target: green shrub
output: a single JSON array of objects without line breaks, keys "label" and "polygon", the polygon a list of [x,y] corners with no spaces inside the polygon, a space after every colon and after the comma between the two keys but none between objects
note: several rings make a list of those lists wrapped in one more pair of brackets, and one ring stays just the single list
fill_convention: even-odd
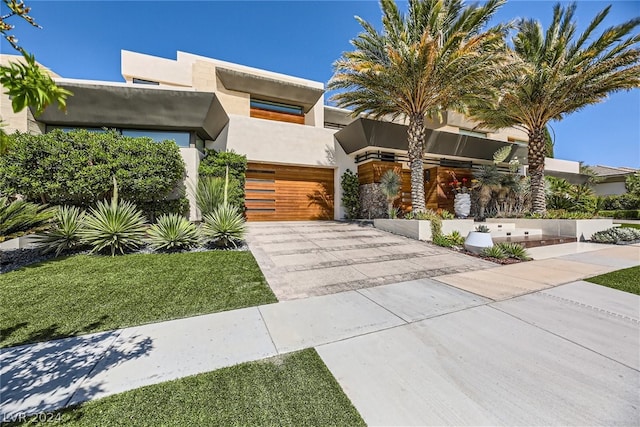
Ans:
[{"label": "green shrub", "polygon": [[502,250],[507,257],[514,258],[525,261],[526,260],[530,260],[531,258],[523,245],[515,242],[502,242],[495,245]]},{"label": "green shrub", "polygon": [[208,176],[204,176],[199,179],[195,189],[195,197],[197,206],[203,216],[212,212],[224,202],[225,182],[224,178]]},{"label": "green shrub", "polygon": [[432,242],[437,245],[443,247],[464,246],[465,238],[458,231],[454,231],[450,234],[446,235],[440,234],[433,237]]},{"label": "green shrub", "polygon": [[226,204],[222,204],[212,212],[202,217],[204,222],[202,229],[202,234],[207,241],[222,247],[236,246],[244,238],[245,230],[245,223],[241,213],[233,206]]},{"label": "green shrub", "polygon": [[444,220],[448,220],[455,219],[455,215],[452,213],[446,210],[442,210],[440,213],[440,217]]},{"label": "green shrub", "polygon": [[247,165],[247,161],[246,156],[238,154],[232,151],[222,151],[218,152],[214,150],[205,149],[205,156],[200,163],[199,168],[199,177],[213,177],[224,178],[228,166],[229,178],[228,203],[237,208],[241,213],[244,209],[244,190]]},{"label": "green shrub", "polygon": [[615,210],[636,210],[640,209],[640,195],[628,194],[622,194],[620,195],[613,195],[609,196],[599,197],[598,202],[598,206],[600,210],[612,211]]},{"label": "green shrub", "polygon": [[[625,187],[629,194],[634,196],[640,199],[640,172],[637,172],[631,175],[630,175],[625,178]],[[640,209],[640,206],[636,206],[634,207],[626,207],[623,209]]]},{"label": "green shrub", "polygon": [[341,178],[342,196],[342,203],[345,210],[347,219],[354,219],[359,218],[361,213],[360,196],[360,187],[358,175],[350,170],[348,168],[343,174]]},{"label": "green shrub", "polygon": [[175,214],[168,214],[159,217],[157,223],[151,226],[147,231],[148,236],[147,241],[153,249],[161,251],[167,251],[185,249],[192,247],[197,246],[200,240],[199,231],[198,227],[182,216]]},{"label": "green shrub", "polygon": [[55,210],[46,206],[39,205],[22,200],[16,200],[11,203],[7,197],[0,197],[0,238],[8,237],[16,233],[25,232],[44,226],[54,217]]},{"label": "green shrub", "polygon": [[83,246],[83,241],[81,237],[81,232],[85,215],[85,212],[79,208],[74,206],[60,206],[56,211],[54,221],[54,227],[37,236],[38,242],[42,244],[44,254],[55,250],[55,256],[58,257],[61,253],[79,248]]},{"label": "green shrub", "polygon": [[612,228],[594,233],[591,238],[591,242],[615,244],[633,242],[639,240],[640,240],[640,230],[634,228],[618,227],[614,227]]},{"label": "green shrub", "polygon": [[578,185],[571,184],[564,179],[546,176],[546,196],[547,208],[551,210],[563,210],[573,212],[581,212],[592,213],[597,210],[597,198],[594,194],[592,189],[588,184]]},{"label": "green shrub", "polygon": [[507,258],[507,255],[501,247],[497,245],[496,245],[482,249],[481,255],[488,257],[499,259],[503,259]]},{"label": "green shrub", "polygon": [[134,138],[122,136],[115,131],[99,132],[90,132],[86,130],[76,130],[65,133],[60,129],[41,135],[17,133],[13,136],[15,143],[10,152],[0,158],[0,187],[9,194],[23,194],[28,200],[61,205],[73,205],[86,208],[110,196],[112,176],[117,177],[121,197],[140,206],[153,206],[152,211],[163,211],[158,206],[168,203],[167,199],[181,186],[185,171],[185,166],[178,147],[173,141],[155,142],[149,138]]},{"label": "green shrub", "polygon": [[140,203],[136,205],[142,212],[148,222],[155,222],[160,216],[170,214],[176,214],[188,218],[190,206],[188,198],[184,195],[183,195],[178,198],[167,199]]},{"label": "green shrub", "polygon": [[640,210],[619,210],[614,213],[614,218],[617,219],[640,219]]},{"label": "green shrub", "polygon": [[475,231],[478,232],[485,233],[489,233],[490,231],[489,227],[483,224],[479,224],[481,225],[476,226]]},{"label": "green shrub", "polygon": [[98,202],[95,208],[91,209],[89,214],[85,218],[85,225],[80,231],[81,238],[93,247],[92,252],[98,252],[109,249],[113,257],[118,250],[122,254],[127,250],[135,249],[142,245],[145,234],[145,220],[142,213],[133,203],[126,201],[118,201],[117,197],[113,197],[111,202],[103,201]]}]

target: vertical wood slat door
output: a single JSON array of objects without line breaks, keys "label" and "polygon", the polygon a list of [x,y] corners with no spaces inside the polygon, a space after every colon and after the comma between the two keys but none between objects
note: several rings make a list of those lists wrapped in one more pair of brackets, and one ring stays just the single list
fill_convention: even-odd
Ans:
[{"label": "vertical wood slat door", "polygon": [[246,176],[245,193],[246,216],[248,221],[279,221],[302,220],[331,220],[334,216],[334,170],[323,168],[277,165],[273,164],[249,163]]}]

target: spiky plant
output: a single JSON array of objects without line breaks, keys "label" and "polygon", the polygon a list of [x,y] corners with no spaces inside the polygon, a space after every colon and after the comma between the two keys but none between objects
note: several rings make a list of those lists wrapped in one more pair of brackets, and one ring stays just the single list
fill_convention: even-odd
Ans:
[{"label": "spiky plant", "polygon": [[496,245],[482,249],[481,255],[488,257],[499,259],[503,259],[507,258],[507,256],[501,247],[497,245]]},{"label": "spiky plant", "polygon": [[200,177],[195,189],[195,197],[197,206],[203,216],[212,212],[225,201],[225,178],[205,176],[204,177]]},{"label": "spiky plant", "polygon": [[226,204],[222,204],[208,214],[203,217],[202,233],[204,238],[208,241],[222,247],[228,247],[232,245],[237,248],[237,244],[243,240],[245,232],[245,222],[241,213],[233,206]]},{"label": "spiky plant", "polygon": [[147,241],[153,249],[161,251],[170,251],[190,248],[198,245],[200,239],[199,230],[197,226],[179,214],[166,214],[159,217],[156,223],[147,230]]},{"label": "spiky plant", "polygon": [[472,188],[478,193],[479,214],[483,219],[485,216],[485,210],[492,198],[494,193],[500,190],[501,182],[501,175],[495,164],[490,165],[483,165],[478,172],[473,175],[476,181]]},{"label": "spiky plant", "polygon": [[388,206],[388,212],[389,218],[396,218],[395,212],[396,212],[393,206],[394,201],[399,197],[399,193],[401,188],[402,181],[400,175],[396,171],[392,170],[387,170],[382,176],[380,182],[380,190],[387,200]]},{"label": "spiky plant", "polygon": [[499,248],[504,252],[507,257],[514,258],[525,261],[531,259],[525,247],[519,243],[513,242],[502,242],[495,245],[493,245]]},{"label": "spiky plant", "polygon": [[85,218],[85,225],[79,232],[82,239],[93,247],[92,252],[99,252],[108,248],[114,257],[117,250],[123,255],[125,250],[135,249],[142,245],[146,229],[146,222],[143,214],[132,202],[118,200],[118,189],[116,178],[113,176],[113,194],[110,202],[104,201],[98,202],[95,208],[91,209],[89,214]]},{"label": "spiky plant", "polygon": [[640,51],[638,44],[640,37],[634,30],[640,23],[640,17],[635,17],[624,23],[607,28],[598,37],[595,32],[608,15],[611,5],[597,14],[582,34],[578,35],[574,17],[576,5],[572,4],[565,7],[557,3],[553,10],[553,17],[550,25],[545,32],[539,22],[529,19],[520,20],[517,25],[517,32],[512,40],[512,51],[516,65],[520,63],[519,72],[503,75],[497,82],[501,93],[496,102],[481,102],[472,107],[472,115],[486,125],[502,128],[512,126],[520,127],[528,133],[528,172],[531,177],[531,193],[533,214],[542,214],[546,211],[544,165],[547,142],[546,132],[549,121],[558,120],[589,105],[601,102],[612,92],[637,88],[640,84]]},{"label": "spiky plant", "polygon": [[488,22],[504,0],[490,0],[482,5],[474,4],[465,6],[461,0],[409,0],[407,13],[403,14],[393,0],[381,0],[382,18],[382,30],[356,16],[364,31],[351,41],[355,50],[346,53],[334,63],[335,73],[327,88],[339,91],[333,98],[339,106],[353,109],[354,115],[365,113],[374,118],[404,118],[408,125],[408,154],[411,172],[411,195],[413,211],[425,211],[423,163],[423,148],[425,140],[425,118],[438,119],[448,108],[464,112],[466,106],[486,97],[493,89],[492,80],[505,69],[504,38],[507,26],[500,25],[484,30]]},{"label": "spiky plant", "polygon": [[42,245],[44,254],[55,250],[55,257],[59,256],[63,252],[79,248],[83,245],[83,241],[81,237],[81,231],[84,225],[85,212],[79,208],[74,206],[60,206],[56,211],[54,219],[54,227],[37,236],[37,241]]},{"label": "spiky plant", "polygon": [[39,205],[22,200],[14,200],[11,203],[7,197],[0,197],[0,237],[7,236],[15,233],[27,231],[46,225],[55,215],[55,210],[49,207],[43,205]]}]

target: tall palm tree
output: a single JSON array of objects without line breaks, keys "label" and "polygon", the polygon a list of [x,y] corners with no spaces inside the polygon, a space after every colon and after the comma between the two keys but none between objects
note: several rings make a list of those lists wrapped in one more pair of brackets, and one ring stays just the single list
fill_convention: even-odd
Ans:
[{"label": "tall palm tree", "polygon": [[637,46],[640,35],[631,33],[640,23],[640,17],[606,29],[596,38],[593,34],[609,13],[610,6],[598,13],[583,33],[576,37],[576,25],[574,21],[575,4],[564,7],[558,4],[553,8],[553,21],[544,33],[540,22],[528,19],[517,22],[517,32],[512,40],[514,60],[521,65],[520,71],[499,82],[501,93],[497,103],[479,103],[472,111],[473,116],[487,125],[498,127],[519,126],[528,133],[528,163],[531,182],[532,212],[542,214],[546,211],[544,184],[544,162],[547,124],[552,120],[558,120],[588,105],[601,102],[612,92],[637,88],[640,83],[640,51]]},{"label": "tall palm tree", "polygon": [[425,136],[425,118],[439,118],[448,108],[464,112],[467,105],[487,95],[493,89],[490,81],[500,69],[498,65],[504,62],[504,42],[507,26],[501,24],[484,31],[485,25],[505,0],[489,0],[483,5],[465,6],[462,0],[409,0],[407,15],[402,14],[393,0],[381,0],[382,18],[382,31],[376,30],[373,25],[356,16],[364,31],[351,41],[356,50],[344,53],[334,64],[335,73],[328,85],[329,89],[341,91],[332,97],[340,107],[353,108],[354,115],[364,113],[373,118],[403,118],[408,124],[408,153],[411,171],[411,192],[413,211],[425,211],[423,165],[423,148]]}]

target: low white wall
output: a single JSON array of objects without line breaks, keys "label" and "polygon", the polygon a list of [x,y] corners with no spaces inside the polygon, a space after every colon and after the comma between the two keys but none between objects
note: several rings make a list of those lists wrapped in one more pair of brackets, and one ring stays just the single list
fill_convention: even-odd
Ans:
[{"label": "low white wall", "polygon": [[[427,220],[386,219],[374,219],[374,226],[378,229],[418,240],[427,241],[432,241],[431,221]],[[449,234],[457,230],[464,238],[471,231],[475,230],[474,220],[470,219],[458,219],[454,220],[442,220],[442,230],[443,234]]]},{"label": "low white wall", "polygon": [[613,219],[519,219],[490,218],[485,221],[492,223],[514,223],[517,228],[528,228],[541,229],[544,235],[576,237],[580,241],[590,240],[592,235],[596,232],[608,229],[613,227]]},{"label": "low white wall", "polygon": [[36,245],[36,239],[35,235],[27,235],[5,241],[0,244],[0,251],[17,249],[21,249],[29,247],[32,247]]}]

